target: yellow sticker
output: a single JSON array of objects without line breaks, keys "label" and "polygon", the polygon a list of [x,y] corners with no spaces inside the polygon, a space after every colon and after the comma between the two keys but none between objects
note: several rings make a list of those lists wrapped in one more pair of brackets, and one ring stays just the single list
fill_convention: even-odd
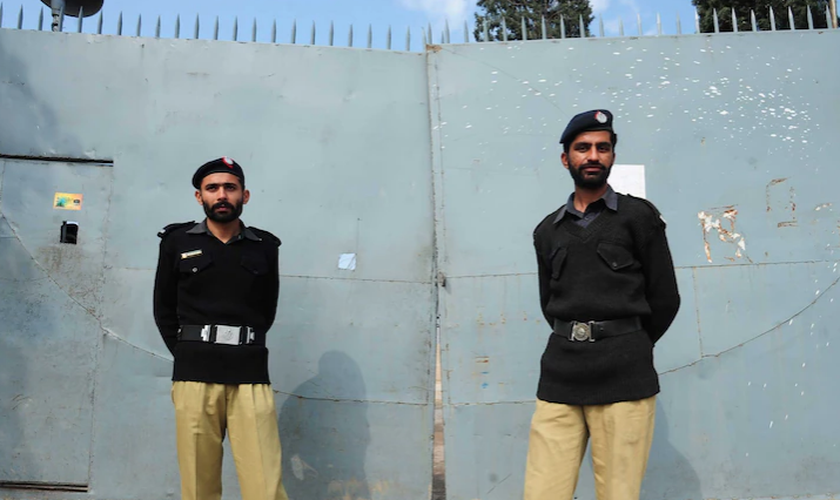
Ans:
[{"label": "yellow sticker", "polygon": [[83,194],[78,194],[56,192],[55,195],[53,209],[71,210],[81,210],[82,206]]}]

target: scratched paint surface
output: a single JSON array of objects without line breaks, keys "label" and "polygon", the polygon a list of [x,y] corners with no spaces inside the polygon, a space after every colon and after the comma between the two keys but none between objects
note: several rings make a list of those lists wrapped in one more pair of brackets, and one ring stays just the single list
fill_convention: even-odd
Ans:
[{"label": "scratched paint surface", "polygon": [[[837,65],[825,65],[840,39],[838,32],[637,38],[443,46],[429,56],[433,101],[433,139],[438,201],[440,264],[448,285],[441,293],[447,493],[452,500],[514,498],[521,495],[529,428],[541,354],[550,331],[539,310],[531,232],[541,218],[564,203],[573,184],[560,163],[559,136],[572,114],[603,106],[616,112],[618,163],[646,165],[646,195],[664,212],[683,301],[681,312],[655,353],[663,391],[658,402],[658,425],[643,495],[646,499],[757,498],[840,494],[840,432],[833,421],[838,409],[832,383],[837,377],[837,289],[840,236],[833,148],[840,125]],[[577,498],[595,498],[588,463],[582,472]]]},{"label": "scratched paint surface", "polygon": [[[405,499],[427,497],[431,482],[434,311],[432,205],[426,73],[424,55],[221,42],[158,40],[0,30],[0,117],[0,144],[2,154],[114,160],[98,177],[84,178],[91,166],[6,160],[0,200],[0,344],[0,481],[88,483],[90,493],[2,491],[2,498],[177,498],[179,494],[170,385],[171,359],[159,337],[151,315],[152,285],[159,241],[155,234],[167,223],[202,217],[188,181],[196,167],[210,158],[228,154],[243,164],[252,198],[244,212],[244,222],[273,231],[285,242],[280,250],[281,290],[277,322],[269,334],[270,366],[284,451],[284,477],[291,498]],[[49,207],[55,192],[84,193],[84,209],[70,214]],[[58,244],[61,218],[81,218],[78,246]],[[230,448],[226,446],[224,469],[225,499],[240,497]],[[355,269],[339,269],[339,255],[356,254]]]}]

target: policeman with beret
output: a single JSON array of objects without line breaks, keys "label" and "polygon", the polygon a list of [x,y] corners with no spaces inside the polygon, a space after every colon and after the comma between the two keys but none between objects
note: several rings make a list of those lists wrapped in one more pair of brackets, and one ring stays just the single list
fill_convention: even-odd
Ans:
[{"label": "policeman with beret", "polygon": [[562,163],[571,175],[575,186],[565,205],[548,215],[535,229],[533,236],[538,266],[539,292],[542,312],[553,329],[541,359],[536,408],[532,418],[526,468],[524,500],[572,500],[587,443],[590,439],[597,500],[638,500],[653,437],[656,396],[660,389],[653,361],[653,347],[670,326],[679,309],[680,299],[663,219],[650,201],[614,192],[607,181],[615,159],[616,134],[613,129],[613,114],[601,108],[574,115],[562,135]]},{"label": "policeman with beret", "polygon": [[197,202],[203,206],[206,218],[200,222],[170,224],[162,231],[154,289],[154,318],[164,342],[174,357],[172,399],[175,407],[176,437],[183,500],[221,500],[222,442],[227,433],[232,448],[243,500],[287,500],[281,478],[281,451],[274,398],[269,378],[266,334],[275,319],[279,287],[278,254],[280,240],[269,232],[245,225],[239,218],[250,197],[241,165],[225,156],[206,163],[198,169],[192,179]]}]

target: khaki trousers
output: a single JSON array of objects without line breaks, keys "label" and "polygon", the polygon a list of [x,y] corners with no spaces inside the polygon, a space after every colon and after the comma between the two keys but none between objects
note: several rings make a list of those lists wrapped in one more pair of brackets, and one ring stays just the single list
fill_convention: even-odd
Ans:
[{"label": "khaki trousers", "polygon": [[575,406],[538,401],[531,425],[525,480],[524,500],[572,500],[577,483],[579,471],[589,438],[591,437],[591,453],[595,478],[596,496],[598,500],[638,500],[652,442],[655,418],[655,396],[643,400],[616,403],[607,405]]},{"label": "khaki trousers", "polygon": [[221,475],[222,471],[223,439],[228,431],[243,500],[288,500],[281,479],[281,451],[273,393],[269,384],[253,384],[231,385],[184,381],[175,381],[172,387],[172,398],[175,408],[177,449],[181,481],[181,500],[220,500],[222,493]]}]

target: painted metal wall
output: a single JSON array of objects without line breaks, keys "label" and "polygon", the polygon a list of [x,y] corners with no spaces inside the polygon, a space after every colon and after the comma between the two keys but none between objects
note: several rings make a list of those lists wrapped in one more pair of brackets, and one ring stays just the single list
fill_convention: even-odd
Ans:
[{"label": "painted metal wall", "polygon": [[[277,322],[269,334],[270,370],[277,396],[287,488],[292,498],[424,498],[431,486],[433,355],[435,295],[432,279],[433,236],[427,88],[424,55],[219,42],[158,40],[0,30],[0,150],[5,155],[109,160],[105,166],[13,159],[3,161],[0,230],[0,368],[0,482],[49,482],[90,485],[85,498],[143,499],[179,496],[170,387],[171,361],[151,318],[152,286],[160,228],[167,223],[203,217],[189,182],[194,168],[210,158],[228,154],[242,163],[253,198],[243,214],[246,223],[275,232],[281,239],[281,291]],[[83,193],[82,211],[53,210],[54,192]],[[78,245],[66,245],[57,241],[62,220],[80,222]],[[239,496],[229,449],[224,472],[227,499]],[[3,490],[3,498],[40,498],[47,493]],[[355,254],[355,270],[338,268],[340,254]]]},{"label": "painted metal wall", "polygon": [[[433,96],[434,166],[439,187],[437,208],[442,271],[448,276],[441,298],[447,491],[449,500],[520,498],[540,355],[551,331],[540,314],[532,232],[539,220],[565,202],[574,185],[560,163],[559,135],[571,115],[589,109],[605,106],[615,111],[618,136],[616,176],[637,192],[642,186],[666,218],[683,301],[678,318],[654,351],[663,389],[657,405],[657,426],[643,499],[754,498],[840,494],[840,432],[836,394],[838,334],[837,248],[840,244],[835,144],[840,124],[839,69],[826,62],[836,56],[840,32],[823,32],[556,41],[439,47],[428,57]],[[577,498],[595,498],[589,464],[582,473]]]},{"label": "painted metal wall", "polygon": [[[0,179],[0,422],[0,482],[57,482],[90,490],[75,494],[2,490],[8,498],[154,498],[179,496],[169,381],[171,362],[151,319],[151,288],[160,226],[201,216],[187,179],[207,158],[228,154],[244,164],[253,196],[244,220],[282,237],[279,321],[270,334],[271,372],[277,392],[286,479],[291,498],[428,498],[431,480],[433,330],[436,307],[441,315],[448,499],[519,497],[539,358],[549,332],[539,314],[531,231],[541,217],[563,203],[572,185],[559,163],[558,135],[573,112],[608,105],[617,113],[619,163],[665,214],[684,301],[677,321],[655,351],[664,386],[644,498],[779,498],[840,495],[840,441],[832,383],[840,373],[831,360],[837,338],[834,309],[838,228],[830,146],[840,127],[836,65],[830,65],[840,31],[599,39],[432,46],[427,54],[189,40],[166,40],[0,30],[0,117],[2,168]],[[55,191],[85,194],[82,211],[66,212],[51,208]],[[80,221],[79,245],[57,243],[62,220]],[[238,497],[231,459],[225,465],[226,498]],[[578,497],[593,498],[590,472],[584,470]],[[355,254],[355,270],[339,268],[341,254]],[[446,286],[436,287],[438,270]]]}]

